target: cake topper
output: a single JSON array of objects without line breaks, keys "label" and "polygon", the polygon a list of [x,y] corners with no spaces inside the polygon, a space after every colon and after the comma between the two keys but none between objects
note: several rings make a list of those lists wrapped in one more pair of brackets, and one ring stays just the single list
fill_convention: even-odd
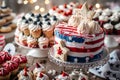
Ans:
[{"label": "cake topper", "polygon": [[54,47],[56,53],[55,56],[57,58],[63,61],[66,61],[67,59],[67,54],[69,50],[69,49],[65,47],[64,42],[62,40],[57,43],[59,44],[54,45],[55,49]]}]

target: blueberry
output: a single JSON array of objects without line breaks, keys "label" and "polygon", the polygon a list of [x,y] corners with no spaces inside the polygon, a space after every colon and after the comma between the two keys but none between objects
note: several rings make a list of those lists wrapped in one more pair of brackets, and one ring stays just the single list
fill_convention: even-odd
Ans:
[{"label": "blueberry", "polygon": [[2,19],[2,16],[0,16],[0,19]]},{"label": "blueberry", "polygon": [[35,20],[34,25],[37,25],[37,22]]},{"label": "blueberry", "polygon": [[22,18],[24,21],[26,19],[24,15]]},{"label": "blueberry", "polygon": [[51,23],[49,22],[46,24],[51,25]]},{"label": "blueberry", "polygon": [[53,16],[53,20],[56,21],[57,21],[57,17],[55,16]]},{"label": "blueberry", "polygon": [[39,14],[38,13],[37,18],[40,18],[41,16],[41,14]]},{"label": "blueberry", "polygon": [[41,22],[39,22],[40,27],[43,23]]},{"label": "blueberry", "polygon": [[32,12],[31,16],[34,17],[35,16]]},{"label": "blueberry", "polygon": [[26,19],[25,23],[29,23]]},{"label": "blueberry", "polygon": [[50,16],[50,14],[48,13],[45,15]]},{"label": "blueberry", "polygon": [[34,21],[30,18],[27,20],[32,21]]},{"label": "blueberry", "polygon": [[51,19],[47,18],[46,17],[45,21],[49,21]]},{"label": "blueberry", "polygon": [[42,16],[45,18],[47,18],[47,15]]}]

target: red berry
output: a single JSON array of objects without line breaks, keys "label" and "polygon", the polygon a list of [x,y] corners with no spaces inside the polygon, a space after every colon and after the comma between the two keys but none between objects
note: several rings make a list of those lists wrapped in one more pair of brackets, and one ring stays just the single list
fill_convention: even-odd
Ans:
[{"label": "red berry", "polygon": [[67,8],[67,4],[64,4],[64,8]]},{"label": "red berry", "polygon": [[43,77],[43,73],[40,73],[39,77],[42,78]]}]

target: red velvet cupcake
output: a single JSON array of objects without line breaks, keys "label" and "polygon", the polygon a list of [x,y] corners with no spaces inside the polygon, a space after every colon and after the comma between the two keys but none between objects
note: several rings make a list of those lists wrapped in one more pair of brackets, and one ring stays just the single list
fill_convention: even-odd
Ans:
[{"label": "red velvet cupcake", "polygon": [[109,17],[107,16],[102,15],[100,16],[99,17],[99,23],[102,28],[104,24],[109,22]]},{"label": "red velvet cupcake", "polygon": [[10,80],[10,75],[12,74],[9,73],[9,69],[3,67],[1,68],[0,69],[0,80]]},{"label": "red velvet cupcake", "polygon": [[120,35],[120,23],[118,24],[116,24],[115,27],[115,33],[118,35]]},{"label": "red velvet cupcake", "polygon": [[11,60],[11,61],[15,61],[15,62],[19,63],[19,68],[22,69],[26,66],[27,60],[26,56],[20,55],[15,55],[17,56],[13,56]]},{"label": "red velvet cupcake", "polygon": [[104,24],[103,28],[105,33],[108,34],[112,34],[113,32],[113,25],[111,23],[107,23],[105,24]]},{"label": "red velvet cupcake", "polygon": [[8,70],[9,68],[10,73],[11,71],[14,76],[18,71],[19,69],[19,63],[18,63],[14,61],[9,61],[5,62],[2,66],[7,68]]},{"label": "red velvet cupcake", "polygon": [[0,60],[3,62],[0,62],[1,64],[11,59],[11,56],[8,52],[2,51],[0,53]]}]

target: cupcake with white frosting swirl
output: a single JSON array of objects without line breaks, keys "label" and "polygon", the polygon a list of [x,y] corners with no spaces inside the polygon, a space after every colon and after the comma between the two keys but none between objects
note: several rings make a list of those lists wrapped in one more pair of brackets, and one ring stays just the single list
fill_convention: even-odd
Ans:
[{"label": "cupcake with white frosting swirl", "polygon": [[54,26],[52,26],[50,22],[45,22],[42,26],[43,33],[47,38],[51,38],[53,35],[54,30]]},{"label": "cupcake with white frosting swirl", "polygon": [[102,16],[99,16],[99,23],[102,28],[104,24],[109,22],[109,17],[104,15],[100,15]]},{"label": "cupcake with white frosting swirl", "polygon": [[25,21],[22,21],[20,28],[20,30],[25,34],[23,35],[29,36],[30,34],[28,26],[29,28],[29,23],[26,19]]},{"label": "cupcake with white frosting swirl", "polygon": [[49,77],[45,74],[41,72],[40,71],[37,75],[36,79],[34,80],[49,80]]},{"label": "cupcake with white frosting swirl", "polygon": [[103,25],[104,32],[107,34],[112,34],[113,32],[113,25],[111,23],[107,23]]},{"label": "cupcake with white frosting swirl", "polygon": [[38,23],[37,25],[37,22],[33,22],[35,23],[29,25],[29,27],[30,33],[32,37],[37,39],[38,38],[40,37],[42,32],[41,27]]},{"label": "cupcake with white frosting swirl", "polygon": [[119,23],[115,25],[115,33],[118,35],[120,35],[120,23]]},{"label": "cupcake with white frosting swirl", "polygon": [[30,36],[28,38],[27,36],[27,41],[28,47],[34,48],[38,47],[38,44],[37,39]]},{"label": "cupcake with white frosting swirl", "polygon": [[69,75],[70,74],[65,73],[67,72],[62,72],[62,74],[58,75],[55,80],[72,80]]},{"label": "cupcake with white frosting swirl", "polygon": [[43,36],[39,38],[38,41],[38,45],[40,49],[43,49],[48,48],[49,43],[49,39],[47,37],[43,37]]}]

